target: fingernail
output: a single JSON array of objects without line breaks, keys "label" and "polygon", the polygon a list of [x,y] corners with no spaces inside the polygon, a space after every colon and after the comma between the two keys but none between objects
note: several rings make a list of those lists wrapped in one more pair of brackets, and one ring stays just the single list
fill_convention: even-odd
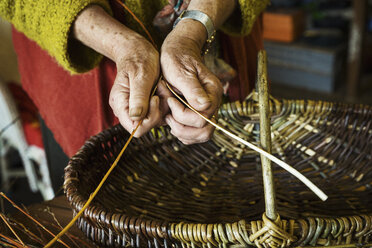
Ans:
[{"label": "fingernail", "polygon": [[206,97],[198,97],[197,99],[198,103],[202,104],[202,105],[210,102],[210,99]]},{"label": "fingernail", "polygon": [[130,108],[129,115],[131,117],[137,117],[141,116],[143,109],[142,107],[132,107],[134,108]]}]

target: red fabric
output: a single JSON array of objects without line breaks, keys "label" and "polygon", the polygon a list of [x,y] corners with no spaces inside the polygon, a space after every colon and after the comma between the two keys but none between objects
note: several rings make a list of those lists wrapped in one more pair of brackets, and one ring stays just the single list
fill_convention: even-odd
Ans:
[{"label": "red fabric", "polygon": [[64,151],[69,156],[73,156],[89,137],[101,131],[114,122],[114,118],[111,110],[108,105],[108,100],[109,92],[116,74],[115,64],[105,58],[99,67],[84,74],[72,76],[55,62],[55,60],[51,57],[34,42],[30,40],[21,33],[14,30],[13,35],[13,40],[18,59],[21,80],[23,87],[38,108],[42,117],[54,135],[56,141],[60,144]]},{"label": "red fabric", "polygon": [[38,119],[38,111],[36,107],[32,101],[23,89],[18,85],[14,83],[8,83],[7,85],[14,99],[17,106],[26,140],[29,145],[34,145],[43,148],[43,144],[40,126],[40,123]]},{"label": "red fabric", "polygon": [[[39,110],[42,117],[53,133],[56,140],[68,156],[73,156],[89,137],[118,122],[108,104],[109,93],[115,78],[116,72],[115,63],[105,58],[98,67],[85,74],[72,76],[55,62],[55,60],[51,57],[34,42],[15,30],[13,30],[13,40],[18,59],[22,85]],[[253,36],[257,38],[235,38],[225,37],[223,47],[228,47],[226,51],[231,51],[231,58],[228,52],[224,53],[226,61],[238,69],[238,73],[248,73],[249,75],[239,75],[239,79],[231,83],[230,99],[242,99],[252,88],[254,84],[256,55],[259,47],[255,42],[262,42],[255,36],[260,35],[259,26],[255,26]],[[241,49],[246,49],[244,53],[241,53]]]}]

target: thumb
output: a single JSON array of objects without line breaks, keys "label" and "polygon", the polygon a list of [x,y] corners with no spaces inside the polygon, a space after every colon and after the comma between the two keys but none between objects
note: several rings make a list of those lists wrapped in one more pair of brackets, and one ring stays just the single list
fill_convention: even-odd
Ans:
[{"label": "thumb", "polygon": [[146,115],[148,110],[149,104],[149,100],[151,92],[152,87],[155,81],[148,78],[154,78],[148,75],[144,75],[140,76],[133,77],[130,81],[129,107],[129,117],[134,121],[143,119]]},{"label": "thumb", "polygon": [[211,104],[211,99],[209,98],[207,93],[201,84],[201,83],[198,78],[197,75],[193,74],[194,75],[189,75],[185,77],[180,77],[172,83],[182,94],[186,99],[189,104],[199,111],[202,111],[208,109]]}]

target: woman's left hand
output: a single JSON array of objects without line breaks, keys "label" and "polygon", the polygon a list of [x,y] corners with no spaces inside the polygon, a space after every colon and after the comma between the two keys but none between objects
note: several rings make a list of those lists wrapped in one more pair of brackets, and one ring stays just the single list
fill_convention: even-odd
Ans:
[{"label": "woman's left hand", "polygon": [[[202,46],[206,39],[206,30],[202,24],[193,20],[182,20],[176,27],[167,37],[164,42],[161,51],[161,66],[164,77],[173,88],[184,97],[190,105],[207,117],[210,118],[217,113],[221,101],[222,91],[222,85],[216,76],[206,68],[202,61],[201,52]],[[170,126],[172,134],[185,144],[189,144],[206,142],[211,136],[214,130],[213,126],[209,124],[199,116],[185,106],[174,97],[170,97],[166,100],[172,113],[165,117],[166,123]]]}]

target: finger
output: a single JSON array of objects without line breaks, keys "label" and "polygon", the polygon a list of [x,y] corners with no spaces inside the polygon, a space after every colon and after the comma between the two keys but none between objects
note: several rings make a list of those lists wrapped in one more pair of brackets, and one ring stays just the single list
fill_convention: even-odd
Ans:
[{"label": "finger", "polygon": [[188,145],[197,144],[208,142],[209,140],[195,142],[194,140],[180,139],[179,139],[184,145]]},{"label": "finger", "polygon": [[171,115],[167,115],[165,119],[167,124],[170,126],[172,134],[182,141],[186,141],[189,143],[187,144],[196,143],[201,143],[205,142],[209,140],[214,130],[214,128],[212,125],[208,125],[203,128],[199,128],[189,127],[181,124],[176,121]]},{"label": "finger", "polygon": [[128,111],[129,111],[129,107],[128,103],[129,101],[129,97],[128,78],[124,75],[120,75],[118,72],[117,78],[116,76],[115,82],[111,90],[109,100],[109,104],[112,109],[115,116],[118,117],[119,121],[124,128],[129,132],[133,131],[134,126],[134,122],[130,119]]},{"label": "finger", "polygon": [[[197,140],[193,139],[189,137],[183,138],[179,138],[179,139],[183,144],[188,145],[194,144],[197,143],[204,143],[208,141],[212,136],[215,129],[215,127],[211,125],[208,125],[201,129],[200,128],[201,132],[206,132],[206,135],[197,136],[200,138]],[[216,123],[217,113],[215,113],[211,119],[212,122]]]},{"label": "finger", "polygon": [[[178,122],[184,125],[192,127],[201,128],[205,126],[207,122],[201,117],[195,113],[183,104],[173,97],[169,97],[167,102],[172,114],[172,117]],[[205,116],[209,118],[209,115]]]},{"label": "finger", "polygon": [[161,80],[158,84],[157,90],[156,93],[159,96],[160,100],[160,110],[163,115],[163,116],[169,113],[169,107],[167,102],[168,98],[173,96],[172,94],[167,87],[165,83],[165,81]]},{"label": "finger", "polygon": [[132,120],[141,120],[146,116],[152,87],[155,81],[155,76],[148,73],[140,69],[134,76],[130,78],[130,84],[129,107],[129,115]]},{"label": "finger", "polygon": [[139,137],[148,132],[149,130],[158,125],[158,124],[161,120],[161,115],[159,107],[160,103],[159,97],[158,96],[154,96],[152,97],[151,97],[148,115],[143,119],[142,123],[139,127],[134,135],[134,137]]},{"label": "finger", "polygon": [[127,109],[126,111],[122,111],[115,114],[119,120],[120,123],[130,134],[136,126],[138,122],[139,121],[132,121],[129,116],[128,111]]},{"label": "finger", "polygon": [[211,105],[210,109],[215,109],[220,105],[223,91],[222,83],[220,81],[205,65],[200,62],[197,62],[198,74],[199,79],[201,82],[208,96],[211,100]]},{"label": "finger", "polygon": [[169,83],[182,93],[182,95],[186,98],[187,102],[193,106],[193,107],[199,111],[205,110],[211,105],[211,100],[208,96],[197,77],[197,72],[193,65],[184,65],[175,63],[174,68],[163,68],[163,72],[165,77]]},{"label": "finger", "polygon": [[[202,63],[198,63],[198,68],[199,79],[211,101],[209,108],[201,112],[205,116],[208,118],[212,116],[212,114],[216,112],[221,102],[222,90],[223,92],[222,85],[217,77],[205,67]],[[172,100],[168,100],[168,104],[172,112],[172,116],[180,123],[186,125],[200,128],[205,126],[206,122],[199,116],[192,111],[185,108],[182,104]]]}]

